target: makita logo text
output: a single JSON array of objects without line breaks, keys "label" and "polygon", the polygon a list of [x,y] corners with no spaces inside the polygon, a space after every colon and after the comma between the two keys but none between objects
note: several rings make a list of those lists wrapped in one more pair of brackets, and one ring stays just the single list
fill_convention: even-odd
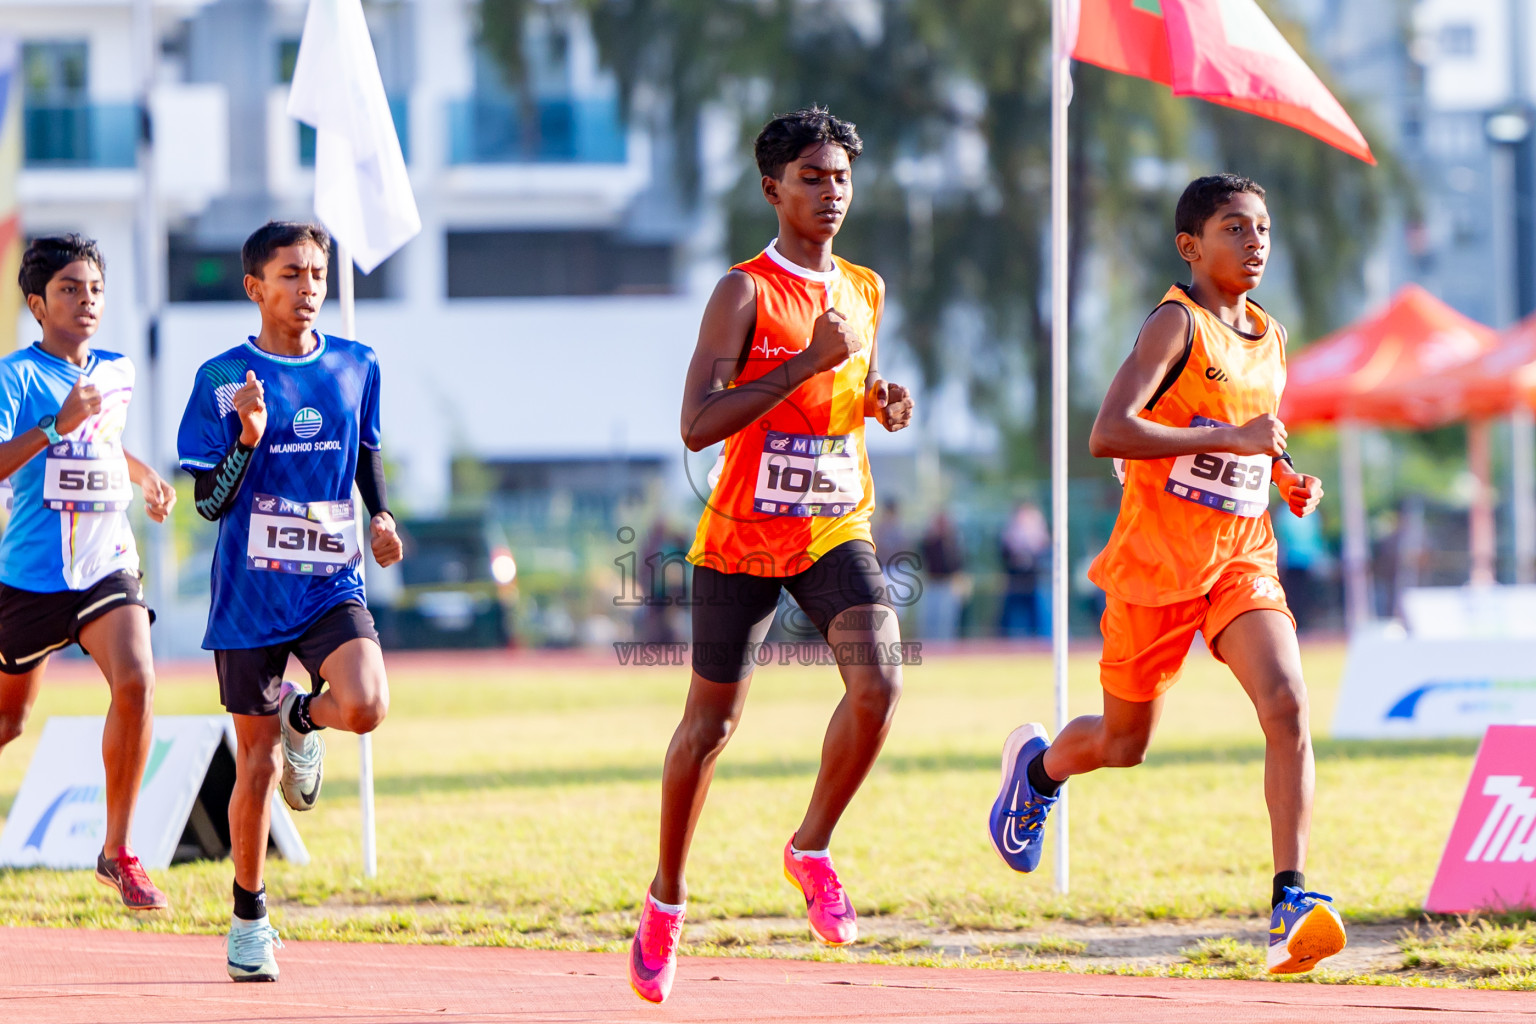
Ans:
[{"label": "makita logo text", "polygon": [[1536,862],[1536,801],[1533,797],[1533,786],[1521,785],[1521,775],[1490,775],[1484,780],[1483,795],[1498,797],[1465,857],[1465,861]]}]

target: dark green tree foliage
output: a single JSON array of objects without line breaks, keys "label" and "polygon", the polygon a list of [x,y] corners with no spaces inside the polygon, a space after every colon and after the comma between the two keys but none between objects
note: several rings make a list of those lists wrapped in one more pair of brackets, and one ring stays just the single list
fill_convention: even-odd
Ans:
[{"label": "dark green tree foliage", "polygon": [[[741,181],[730,197],[730,256],[742,259],[762,245],[769,229],[750,152],[750,136],[770,114],[816,102],[857,123],[867,147],[856,168],[856,215],[848,221],[838,250],[882,272],[898,314],[900,337],[931,383],[964,368],[973,406],[1008,436],[1014,474],[1044,470],[1049,364],[1049,4],[1034,0],[568,0],[589,13],[605,63],[615,71],[627,103],[640,89],[661,99],[684,193],[696,196],[699,113],[709,103],[724,103],[742,118]],[[1172,246],[1172,208],[1183,183],[1171,169],[1183,165],[1192,175],[1226,168],[1251,175],[1271,189],[1279,245],[1292,255],[1296,341],[1310,339],[1338,325],[1359,293],[1361,257],[1376,236],[1393,178],[1290,129],[1196,101],[1175,100],[1163,86],[1077,65],[1071,119],[1070,183],[1074,288],[1083,285],[1081,256],[1089,245],[1106,254],[1124,303],[1147,308],[1184,269]],[[492,52],[519,61],[521,29],[531,10],[553,10],[529,0],[483,0],[483,27]],[[981,313],[981,341],[957,358],[951,315],[960,306]],[[1076,410],[1077,430],[1092,410]]]}]

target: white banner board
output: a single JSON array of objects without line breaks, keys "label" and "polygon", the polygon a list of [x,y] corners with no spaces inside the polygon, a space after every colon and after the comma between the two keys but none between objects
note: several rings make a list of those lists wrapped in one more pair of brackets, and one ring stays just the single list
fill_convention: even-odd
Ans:
[{"label": "white banner board", "polygon": [[1378,634],[1362,634],[1351,639],[1331,734],[1337,738],[1418,738],[1481,737],[1489,725],[1536,720],[1536,638],[1426,639]]},{"label": "white banner board", "polygon": [[[100,716],[50,717],[0,836],[0,866],[94,869],[106,826],[105,775],[101,754],[104,718]],[[227,854],[227,800],[233,784],[235,735],[228,715],[209,716],[163,716],[155,718],[152,745],[131,828],[131,846],[147,869],[162,869],[174,861],[184,837],[205,857]],[[278,794],[273,793],[272,844],[284,858],[304,865],[309,856]]]}]

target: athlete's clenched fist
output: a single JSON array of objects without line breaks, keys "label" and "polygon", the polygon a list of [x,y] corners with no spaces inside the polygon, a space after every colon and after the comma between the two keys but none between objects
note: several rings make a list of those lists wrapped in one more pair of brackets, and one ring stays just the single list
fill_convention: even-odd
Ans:
[{"label": "athlete's clenched fist", "polygon": [[387,512],[380,512],[371,519],[371,545],[375,561],[382,567],[387,567],[400,561],[403,556],[403,544],[399,535],[392,515]]},{"label": "athlete's clenched fist", "polygon": [[1232,441],[1228,449],[1233,455],[1263,455],[1280,456],[1286,449],[1287,431],[1282,421],[1272,414],[1262,414],[1246,422],[1242,426],[1230,429]]},{"label": "athlete's clenched fist", "polygon": [[902,385],[890,383],[877,378],[872,383],[866,395],[866,415],[875,417],[888,431],[894,432],[909,426],[914,406],[910,391]]},{"label": "athlete's clenched fist", "polygon": [[812,364],[817,373],[835,368],[863,349],[864,344],[845,317],[835,309],[829,309],[814,321],[811,339],[803,354]]},{"label": "athlete's clenched fist", "polygon": [[1281,495],[1294,515],[1303,517],[1315,511],[1324,494],[1320,479],[1314,476],[1291,471],[1281,462],[1276,462],[1274,478]]},{"label": "athlete's clenched fist", "polygon": [[98,388],[82,375],[76,378],[75,384],[65,399],[56,417],[54,428],[60,435],[67,435],[77,429],[88,419],[101,410],[101,395]]},{"label": "athlete's clenched fist", "polygon": [[240,443],[248,447],[254,447],[260,440],[264,433],[267,419],[267,412],[264,400],[264,387],[253,372],[248,369],[245,384],[233,395],[233,404],[242,424]]}]

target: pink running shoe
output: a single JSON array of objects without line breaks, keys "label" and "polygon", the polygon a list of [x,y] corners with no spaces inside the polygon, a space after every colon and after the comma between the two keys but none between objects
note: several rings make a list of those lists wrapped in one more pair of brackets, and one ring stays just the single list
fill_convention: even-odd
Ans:
[{"label": "pink running shoe", "polygon": [[792,852],[793,837],[786,845],[784,853],[784,872],[787,879],[800,891],[806,902],[809,922],[815,936],[823,943],[832,946],[844,946],[856,941],[858,934],[856,914],[842,887],[829,857],[804,857],[796,860]]},{"label": "pink running shoe", "polygon": [[653,1003],[661,1003],[668,997],[675,977],[677,962],[676,952],[685,913],[670,914],[658,909],[647,891],[638,928],[632,944],[629,962],[629,975],[632,989],[640,998]]}]

